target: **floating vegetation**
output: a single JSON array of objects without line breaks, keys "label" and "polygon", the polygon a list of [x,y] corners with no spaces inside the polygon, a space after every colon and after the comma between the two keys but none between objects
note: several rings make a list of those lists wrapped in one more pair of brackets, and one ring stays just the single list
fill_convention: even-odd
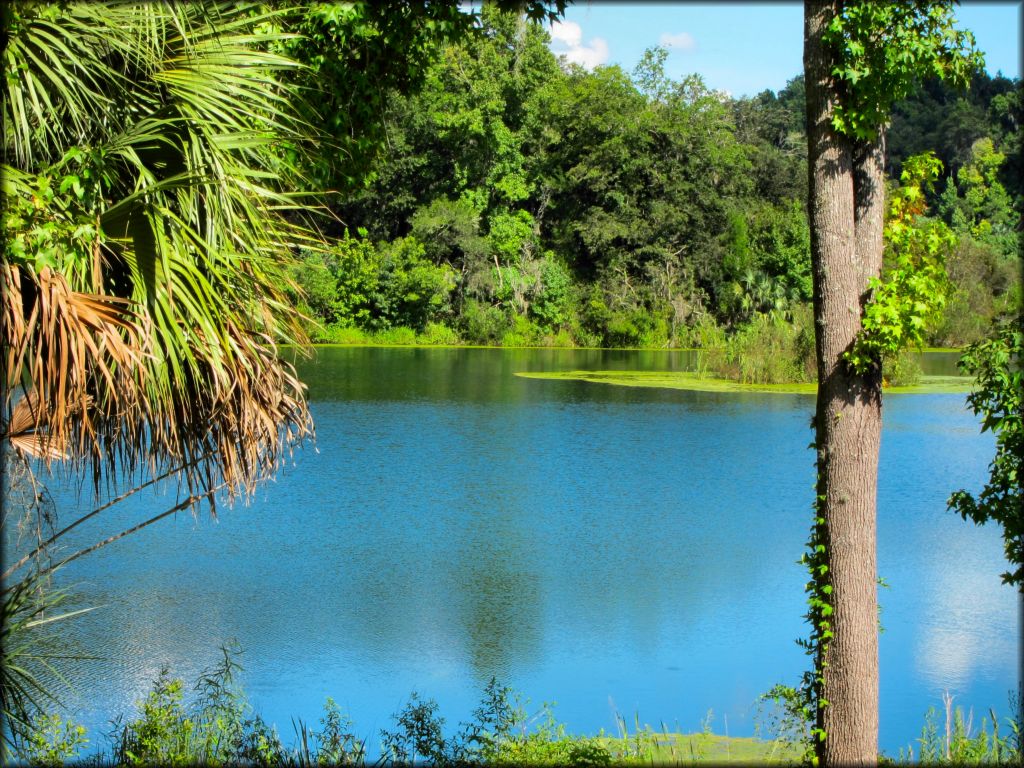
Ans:
[{"label": "floating vegetation", "polygon": [[[587,382],[619,386],[660,388],[707,392],[766,393],[812,395],[816,393],[816,383],[753,384],[701,375],[697,372],[675,371],[562,371],[558,372],[518,372],[516,376],[538,379]],[[905,386],[887,386],[883,389],[886,394],[957,394],[971,391],[972,381],[969,377],[951,376],[921,376],[917,384]]]}]

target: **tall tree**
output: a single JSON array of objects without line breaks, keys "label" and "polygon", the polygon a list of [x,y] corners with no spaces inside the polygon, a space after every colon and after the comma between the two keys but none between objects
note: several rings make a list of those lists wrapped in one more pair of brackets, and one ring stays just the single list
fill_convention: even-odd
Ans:
[{"label": "tall tree", "polygon": [[809,191],[818,381],[818,393],[814,424],[818,474],[816,526],[812,562],[817,591],[812,597],[812,640],[818,645],[814,686],[817,758],[824,765],[868,764],[877,762],[878,712],[878,659],[876,581],[876,495],[881,426],[881,360],[856,364],[847,357],[859,335],[872,279],[878,279],[882,266],[884,207],[884,130],[892,103],[905,95],[915,79],[927,70],[962,81],[979,62],[970,34],[954,31],[951,2],[844,2],[840,0],[806,0],[804,57],[807,115]]},{"label": "tall tree", "polygon": [[316,95],[315,103],[302,104],[304,117],[321,129],[310,170],[320,184],[340,195],[335,202],[342,205],[374,178],[380,154],[393,141],[385,118],[388,102],[393,94],[413,95],[423,88],[431,68],[448,45],[483,37],[481,19],[485,10],[509,11],[522,19],[555,21],[564,10],[567,0],[491,0],[482,8],[472,8],[456,0],[357,0],[353,2],[298,2],[288,3],[282,27],[295,34],[281,44],[280,51],[304,65],[289,74],[290,82]]}]

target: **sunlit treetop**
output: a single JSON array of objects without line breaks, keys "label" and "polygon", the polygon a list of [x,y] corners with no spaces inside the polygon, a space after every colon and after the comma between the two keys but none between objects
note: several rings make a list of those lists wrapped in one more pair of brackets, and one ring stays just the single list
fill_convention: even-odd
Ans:
[{"label": "sunlit treetop", "polygon": [[837,50],[836,64],[832,72],[839,86],[840,98],[833,115],[833,126],[838,132],[862,139],[874,139],[879,128],[887,122],[894,103],[907,96],[916,81],[933,76],[965,88],[973,74],[984,67],[983,53],[976,48],[973,33],[956,28],[952,0],[890,2],[883,0],[866,0],[847,4],[832,20],[824,36],[825,42]]}]

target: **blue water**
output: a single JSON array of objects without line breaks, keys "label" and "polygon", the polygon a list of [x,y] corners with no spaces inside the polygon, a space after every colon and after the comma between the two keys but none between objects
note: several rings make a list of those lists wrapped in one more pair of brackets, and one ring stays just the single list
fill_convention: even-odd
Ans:
[{"label": "blue water", "polygon": [[[163,665],[188,681],[219,658],[218,646],[233,638],[242,646],[243,682],[253,706],[290,741],[293,716],[315,724],[327,695],[346,710],[372,749],[412,691],[437,700],[450,725],[468,718],[491,675],[539,705],[555,700],[555,716],[573,732],[615,731],[615,714],[694,732],[711,710],[714,731],[752,735],[757,696],[779,682],[795,684],[808,661],[794,641],[805,634],[804,570],[796,564],[808,534],[814,474],[809,425],[814,398],[800,395],[698,393],[519,378],[515,371],[686,368],[686,354],[661,352],[325,349],[303,367],[319,436],[248,507],[220,508],[218,520],[181,514],[69,565],[62,577],[79,604],[103,607],[75,620],[68,647],[97,657],[68,667],[76,689],[63,694],[68,713],[88,726],[95,747],[113,714],[131,712]],[[944,508],[951,490],[981,488],[994,448],[958,395],[893,395],[885,400],[879,495],[879,572],[891,586],[881,591],[881,745],[890,755],[919,737],[925,713],[948,690],[979,719],[991,707],[1008,714],[1008,691],[1016,685],[1018,644],[1016,595],[998,579],[1005,566],[998,529],[970,526]],[[86,544],[174,504],[173,487],[138,495],[67,544]],[[66,516],[71,495],[57,489],[58,505]]]}]

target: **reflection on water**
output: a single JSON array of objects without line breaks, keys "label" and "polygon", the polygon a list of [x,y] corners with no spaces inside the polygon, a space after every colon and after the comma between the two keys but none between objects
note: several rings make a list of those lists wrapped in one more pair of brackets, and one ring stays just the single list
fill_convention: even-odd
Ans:
[{"label": "reflection on water", "polygon": [[938,557],[932,564],[928,588],[922,596],[926,620],[921,639],[917,663],[930,685],[936,688],[950,687],[961,691],[968,686],[974,676],[999,670],[992,660],[1006,657],[1014,652],[1016,616],[1007,607],[999,586],[999,571],[993,568],[987,549],[971,528],[964,525],[949,533],[951,551],[957,559],[957,567],[952,569]]},{"label": "reflection on water", "polygon": [[[737,735],[751,734],[755,698],[778,682],[796,683],[807,661],[793,639],[803,635],[804,573],[796,563],[807,537],[814,475],[808,424],[814,398],[796,395],[697,393],[525,379],[512,375],[525,370],[686,368],[689,352],[325,349],[301,370],[310,387],[319,447],[305,450],[249,507],[222,511],[218,522],[181,515],[72,564],[65,575],[83,605],[106,606],[74,623],[76,644],[100,657],[75,669],[79,691],[68,696],[69,707],[96,732],[111,714],[128,710],[164,664],[188,680],[217,660],[217,645],[237,637],[252,703],[289,738],[292,716],[315,723],[325,696],[334,696],[370,740],[413,690],[438,700],[449,724],[468,717],[491,675],[539,702],[557,700],[556,714],[575,732],[615,728],[610,699],[623,714],[697,731],[709,708]],[[1005,709],[1005,691],[1017,670],[1013,594],[998,583],[1002,549],[997,531],[972,527],[944,510],[950,490],[980,486],[993,449],[957,396],[909,396],[886,401],[879,497],[879,571],[893,587],[882,592],[882,745],[892,752],[919,733],[924,712],[948,686],[962,704]],[[140,495],[110,515],[107,531],[173,505],[174,495]],[[82,543],[98,536],[82,526]]]}]

